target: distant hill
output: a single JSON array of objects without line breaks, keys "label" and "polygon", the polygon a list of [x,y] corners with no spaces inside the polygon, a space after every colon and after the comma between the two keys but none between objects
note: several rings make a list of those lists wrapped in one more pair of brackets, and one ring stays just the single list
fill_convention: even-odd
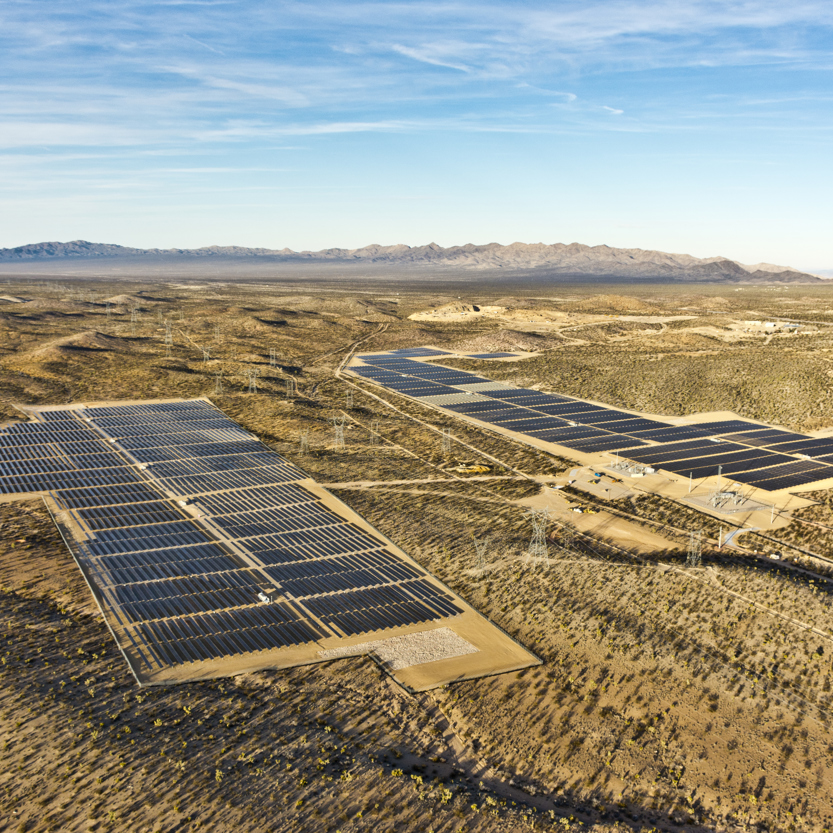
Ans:
[{"label": "distant hill", "polygon": [[791,268],[762,263],[750,267],[724,257],[698,258],[690,255],[638,249],[627,249],[577,244],[470,244],[445,248],[433,243],[424,246],[412,247],[402,244],[387,246],[374,244],[357,249],[330,249],[314,252],[228,246],[213,246],[196,249],[142,249],[77,240],[65,243],[49,242],[0,249],[0,262],[58,260],[112,260],[155,263],[195,260],[204,258],[239,261],[252,260],[279,263],[329,263],[374,264],[444,270],[455,269],[524,273],[531,277],[591,277],[596,278],[750,283],[771,282],[817,282],[820,278]]}]

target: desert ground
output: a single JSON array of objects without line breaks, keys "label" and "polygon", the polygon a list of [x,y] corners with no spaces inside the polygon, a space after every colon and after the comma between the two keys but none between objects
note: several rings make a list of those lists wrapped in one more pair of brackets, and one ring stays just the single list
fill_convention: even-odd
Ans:
[{"label": "desert ground", "polygon": [[[6,645],[0,658],[0,731],[7,763],[0,775],[0,830],[17,831],[468,831],[825,831],[833,826],[832,656],[833,491],[805,492],[784,504],[771,528],[737,534],[720,550],[717,543],[739,520],[695,508],[674,491],[647,482],[605,494],[570,473],[581,464],[347,378],[340,370],[355,352],[433,345],[461,352],[511,351],[521,354],[510,361],[447,360],[485,375],[671,418],[720,411],[820,436],[833,433],[833,291],[825,286],[641,285],[480,286],[472,279],[446,286],[325,276],[317,280],[180,280],[15,274],[6,269],[0,293],[0,421],[24,419],[16,405],[205,396],[343,501],[514,639],[542,659],[542,665],[410,695],[367,657],[172,686],[137,687],[40,497],[0,502],[0,621]],[[528,558],[531,506],[551,507],[547,558]],[[687,564],[690,532],[703,530],[701,565]],[[332,417],[346,416],[345,448],[335,448]],[[249,393],[251,369],[258,369],[257,393]],[[443,427],[451,430],[451,447],[443,449]]]}]

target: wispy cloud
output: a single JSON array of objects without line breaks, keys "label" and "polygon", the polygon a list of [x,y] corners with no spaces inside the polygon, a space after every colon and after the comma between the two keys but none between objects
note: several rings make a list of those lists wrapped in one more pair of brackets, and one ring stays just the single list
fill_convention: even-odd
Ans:
[{"label": "wispy cloud", "polygon": [[[89,0],[81,5],[64,0],[5,0],[0,11],[1,90],[0,188],[25,188],[9,160],[16,156],[32,187],[48,190],[69,179],[78,192],[108,179],[151,193],[132,176],[131,161],[165,157],[165,167],[148,179],[162,192],[164,176],[174,181],[227,176],[223,170],[283,169],[286,143],[310,166],[309,182],[335,180],[361,168],[363,184],[383,168],[392,179],[407,179],[451,163],[465,167],[487,146],[502,159],[525,159],[539,137],[577,137],[570,153],[580,155],[595,142],[596,157],[619,152],[613,135],[674,136],[663,148],[691,141],[717,155],[731,138],[736,146],[778,147],[802,142],[822,146],[831,133],[829,71],[833,66],[833,5],[826,0],[602,0],[354,0],[281,0]],[[548,151],[537,167],[546,172],[554,157]],[[482,157],[479,169],[492,164],[490,155]]]},{"label": "wispy cloud", "polygon": [[464,72],[470,72],[471,68],[461,63],[455,63],[451,61],[437,56],[432,49],[408,47],[400,44],[394,44],[390,47],[393,51],[417,61],[435,66],[458,70]]}]

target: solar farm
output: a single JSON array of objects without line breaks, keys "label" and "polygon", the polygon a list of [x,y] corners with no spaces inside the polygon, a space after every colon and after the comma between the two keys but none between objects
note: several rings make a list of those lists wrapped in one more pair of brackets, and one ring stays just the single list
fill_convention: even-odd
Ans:
[{"label": "solar farm", "polygon": [[[204,679],[258,669],[296,666],[339,656],[371,653],[378,658],[392,655],[387,668],[404,685],[419,691],[459,679],[526,667],[539,661],[473,609],[296,466],[267,447],[205,399],[185,401],[133,402],[26,409],[32,421],[10,425],[0,432],[0,492],[9,496],[42,494],[138,682],[148,684]],[[409,641],[429,648],[409,664],[384,647],[391,641],[409,655]]]},{"label": "solar farm", "polygon": [[485,425],[539,447],[558,446],[558,453],[577,455],[608,455],[687,478],[700,479],[716,476],[771,493],[833,487],[833,438],[818,439],[741,419],[675,425],[569,396],[516,387],[438,363],[452,353],[428,347],[359,355],[347,370],[355,376],[449,413]]}]

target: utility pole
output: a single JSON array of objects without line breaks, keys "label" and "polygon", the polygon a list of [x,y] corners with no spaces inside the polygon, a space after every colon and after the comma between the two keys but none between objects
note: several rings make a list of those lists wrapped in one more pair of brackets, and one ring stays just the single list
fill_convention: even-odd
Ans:
[{"label": "utility pole", "polygon": [[223,395],[222,369],[217,369],[215,376],[215,389],[214,391],[215,395]]}]

